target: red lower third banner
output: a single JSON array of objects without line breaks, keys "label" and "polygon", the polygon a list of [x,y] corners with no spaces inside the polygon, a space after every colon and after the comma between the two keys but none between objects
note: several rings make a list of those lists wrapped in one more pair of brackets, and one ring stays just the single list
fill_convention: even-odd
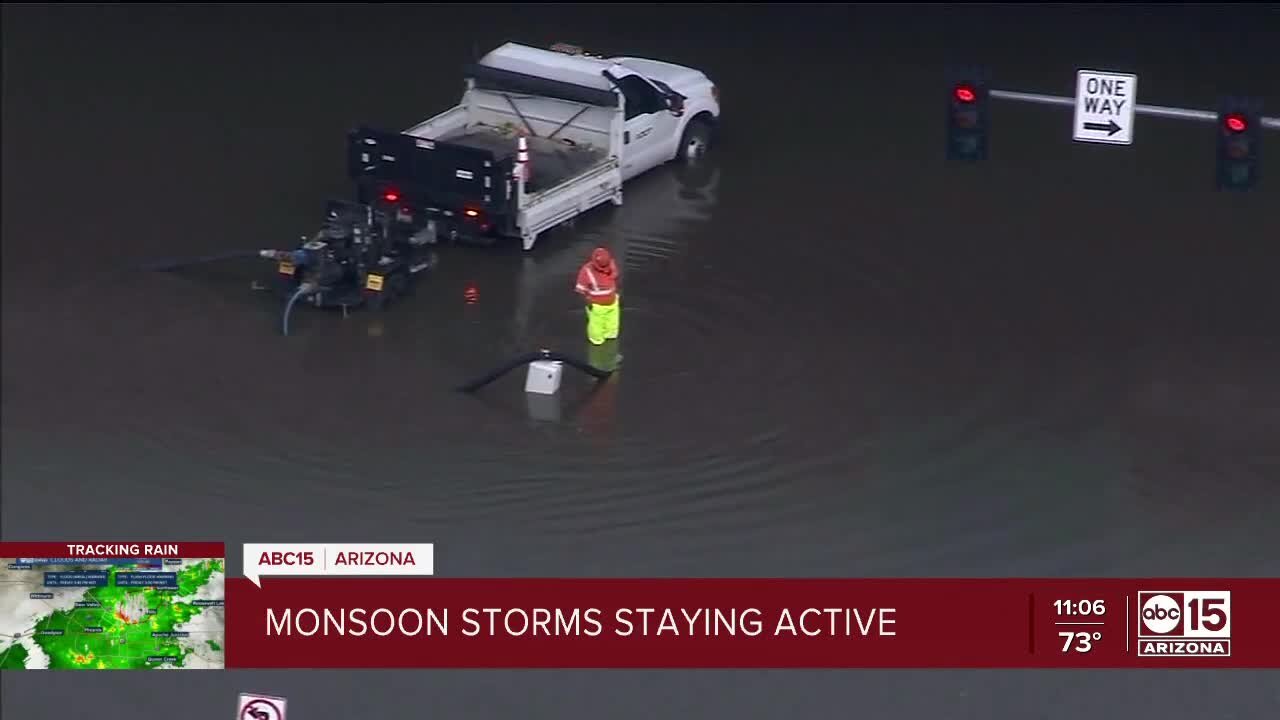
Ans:
[{"label": "red lower third banner", "polygon": [[230,668],[1204,668],[1280,668],[1280,579],[538,579],[330,578],[265,578],[260,588],[241,578],[226,581],[226,666]]}]

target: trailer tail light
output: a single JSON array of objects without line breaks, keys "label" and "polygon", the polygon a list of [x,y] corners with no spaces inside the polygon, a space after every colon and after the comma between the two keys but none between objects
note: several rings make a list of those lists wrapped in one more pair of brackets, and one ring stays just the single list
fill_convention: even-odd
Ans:
[{"label": "trailer tail light", "polygon": [[492,226],[487,220],[482,210],[474,207],[467,207],[463,209],[462,213],[466,221],[477,224],[481,232],[488,232]]}]

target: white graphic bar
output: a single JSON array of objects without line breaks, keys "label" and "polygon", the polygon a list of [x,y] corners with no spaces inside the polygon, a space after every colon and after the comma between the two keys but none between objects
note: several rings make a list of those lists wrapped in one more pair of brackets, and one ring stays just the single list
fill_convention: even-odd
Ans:
[{"label": "white graphic bar", "polygon": [[245,543],[244,548],[243,570],[246,578],[261,588],[261,578],[266,576],[431,576],[434,569],[434,544],[408,543]]}]

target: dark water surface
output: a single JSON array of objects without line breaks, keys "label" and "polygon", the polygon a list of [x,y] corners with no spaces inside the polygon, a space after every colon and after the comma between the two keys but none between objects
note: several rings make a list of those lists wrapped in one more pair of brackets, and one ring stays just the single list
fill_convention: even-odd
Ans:
[{"label": "dark water surface", "polygon": [[[1210,192],[1213,145],[1209,126],[1140,117],[1132,148],[1073,145],[1066,109],[997,103],[991,161],[978,170],[942,167],[940,70],[948,57],[992,64],[1002,88],[1070,94],[1078,66],[1139,72],[1141,102],[1211,108],[1218,91],[1259,92],[1280,116],[1279,15],[1274,7],[1073,8],[436,7],[7,8],[4,13],[3,199],[3,535],[6,539],[119,538],[436,541],[440,575],[1276,575],[1280,570],[1280,182],[1240,198]],[[601,210],[541,239],[537,252],[443,248],[437,273],[411,302],[383,315],[299,314],[293,338],[276,335],[278,304],[251,291],[252,262],[159,276],[129,270],[145,260],[281,244],[313,228],[326,197],[345,194],[343,132],[361,121],[400,129],[450,106],[460,93],[460,68],[473,54],[507,40],[579,42],[605,53],[646,55],[702,67],[721,85],[728,128],[714,166],[699,174],[662,169],[627,186],[624,208]],[[287,694],[298,717],[669,717],[1078,718],[1090,716],[1256,718],[1280,716],[1280,680],[1275,673],[1147,672],[364,672],[5,674],[3,718],[228,717],[238,690]],[[448,389],[515,353],[543,347],[586,352],[572,272],[594,243],[610,244],[625,260],[624,371],[586,404],[581,380],[571,377],[558,423],[536,420],[515,377],[471,399]]]}]

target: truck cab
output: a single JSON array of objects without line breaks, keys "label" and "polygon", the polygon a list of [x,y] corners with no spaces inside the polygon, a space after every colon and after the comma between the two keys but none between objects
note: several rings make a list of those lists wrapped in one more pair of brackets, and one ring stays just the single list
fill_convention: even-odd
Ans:
[{"label": "truck cab", "polygon": [[625,179],[672,160],[692,160],[700,158],[708,149],[719,119],[720,109],[718,89],[706,75],[690,68],[659,61],[627,57],[611,59],[617,66],[630,72],[615,76],[618,88],[626,97],[623,174]]}]

